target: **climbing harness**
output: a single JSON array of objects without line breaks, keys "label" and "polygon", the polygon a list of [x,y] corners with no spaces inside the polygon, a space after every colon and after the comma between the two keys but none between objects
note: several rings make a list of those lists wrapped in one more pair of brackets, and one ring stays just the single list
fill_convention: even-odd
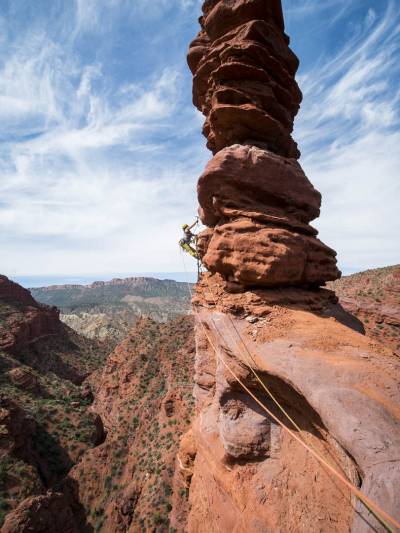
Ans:
[{"label": "climbing harness", "polygon": [[[198,312],[194,311],[200,325],[206,337],[216,356],[240,385],[256,402],[277,424],[308,451],[320,464],[326,468],[350,490],[376,519],[391,533],[395,533],[394,527],[400,530],[400,523],[382,509],[373,501],[369,497],[365,495],[350,481],[334,467],[329,463],[316,451],[301,438],[290,429],[259,400],[235,373],[231,368],[215,345],[215,343],[212,339]],[[300,428],[293,420],[262,381],[250,364],[246,363],[262,386],[280,410],[290,421],[302,436]],[[213,326],[219,337],[223,340],[223,336],[220,332],[213,318],[211,319]],[[193,298],[192,290],[188,281],[187,285],[190,294]],[[187,275],[186,265],[183,257],[183,263]],[[249,354],[254,363],[251,353],[247,348]],[[234,328],[240,338],[240,334],[234,326]],[[245,346],[243,339],[241,343]]]},{"label": "climbing harness", "polygon": [[[190,226],[187,224],[183,224],[182,228],[184,232],[184,238],[179,241],[179,245],[182,250],[190,255],[196,259],[197,263],[197,269],[198,281],[200,277],[202,265],[200,256],[197,250],[197,235],[191,233],[191,229],[199,225],[199,217],[197,217],[196,222]],[[195,248],[191,245],[195,243]]]}]

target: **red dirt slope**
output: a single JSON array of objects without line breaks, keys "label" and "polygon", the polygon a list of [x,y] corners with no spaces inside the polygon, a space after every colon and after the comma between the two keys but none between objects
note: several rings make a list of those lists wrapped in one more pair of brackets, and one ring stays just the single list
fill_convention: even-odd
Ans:
[{"label": "red dirt slope", "polygon": [[328,284],[329,288],[333,289],[339,297],[342,306],[364,323],[367,335],[378,340],[400,355],[400,265],[382,268],[371,270],[344,277],[343,279]]}]

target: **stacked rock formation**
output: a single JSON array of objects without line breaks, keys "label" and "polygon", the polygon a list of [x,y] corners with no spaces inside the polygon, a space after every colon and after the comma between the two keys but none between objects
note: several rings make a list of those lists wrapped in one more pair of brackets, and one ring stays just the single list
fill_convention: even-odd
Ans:
[{"label": "stacked rock formation", "polygon": [[204,264],[212,273],[219,272],[227,280],[246,286],[318,286],[341,276],[336,265],[336,253],[316,238],[317,232],[309,223],[320,214],[321,196],[307,178],[297,160],[300,154],[292,137],[293,123],[303,97],[294,77],[300,62],[289,47],[289,37],[285,34],[280,0],[207,0],[203,6],[203,15],[200,19],[201,31],[190,46],[188,62],[193,74],[193,100],[195,105],[206,117],[203,132],[214,155],[198,183],[198,192],[201,221],[210,228],[199,237],[199,250]]},{"label": "stacked rock formation", "polygon": [[[198,247],[203,263],[211,273],[201,275],[194,297],[196,348],[194,386],[196,413],[191,430],[182,440],[177,464],[190,495],[186,530],[190,533],[282,531],[384,533],[385,527],[310,455],[287,431],[295,419],[299,436],[387,513],[400,524],[400,419],[399,360],[391,351],[361,334],[363,326],[341,308],[334,293],[318,287],[339,277],[335,252],[318,240],[316,231],[310,224],[320,213],[321,198],[298,165],[299,152],[291,134],[302,96],[294,78],[298,64],[285,34],[280,0],[205,0],[200,33],[190,46],[188,61],[194,76],[193,91],[194,103],[205,116],[204,134],[214,155],[197,184],[201,220],[208,228],[199,236]],[[269,417],[253,397],[277,415]],[[246,394],[232,372],[247,386]],[[172,515],[171,525],[181,532]]]}]

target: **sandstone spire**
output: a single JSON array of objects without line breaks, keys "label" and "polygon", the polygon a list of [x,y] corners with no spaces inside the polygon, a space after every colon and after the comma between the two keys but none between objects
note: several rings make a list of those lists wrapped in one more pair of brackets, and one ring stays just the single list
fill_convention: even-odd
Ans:
[{"label": "sandstone spire", "polygon": [[190,46],[188,62],[193,74],[193,102],[206,118],[203,131],[208,140],[207,145],[214,155],[197,184],[201,221],[210,228],[200,235],[199,250],[204,264],[212,273],[219,272],[226,280],[246,286],[280,287],[285,286],[318,286],[341,277],[336,265],[336,253],[316,238],[317,232],[309,223],[320,214],[321,196],[307,178],[297,160],[300,154],[292,137],[293,121],[299,109],[302,95],[295,79],[299,61],[289,47],[289,38],[284,32],[284,25],[280,0],[205,0],[203,7],[203,15],[200,19],[201,30]]},{"label": "sandstone spire", "polygon": [[[361,334],[363,325],[341,308],[333,291],[315,288],[341,276],[336,265],[336,253],[317,239],[317,231],[309,224],[319,216],[321,199],[298,163],[299,153],[291,134],[302,96],[294,78],[299,63],[284,32],[281,0],[205,0],[200,31],[190,48],[188,62],[194,76],[193,89],[194,103],[205,116],[204,133],[213,156],[197,185],[201,220],[208,228],[199,236],[198,249],[203,262],[211,274],[203,274],[193,296],[196,344],[194,387],[196,418],[181,444],[178,465],[190,495],[186,529],[190,533],[241,531],[327,532],[384,533],[385,527],[351,496],[350,489],[327,475],[321,457],[329,458],[355,486],[391,517],[391,525],[400,523],[400,464],[397,453],[400,446],[399,405],[399,361],[393,353]],[[288,431],[295,421],[303,442],[294,441]],[[322,453],[318,461],[304,447],[304,441]],[[179,530],[180,521],[172,515],[171,524]],[[260,407],[260,403],[270,408],[268,415]]]}]

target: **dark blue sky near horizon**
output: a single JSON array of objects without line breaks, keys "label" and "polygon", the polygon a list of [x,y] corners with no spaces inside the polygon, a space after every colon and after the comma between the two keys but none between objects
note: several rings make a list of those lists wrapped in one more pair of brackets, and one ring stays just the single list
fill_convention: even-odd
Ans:
[{"label": "dark blue sky near horizon", "polygon": [[[191,76],[185,61],[187,46],[197,31],[200,2],[194,0],[97,0],[0,0],[0,271],[10,276],[44,275],[111,277],[116,272],[182,272],[182,261],[176,245],[182,223],[195,217],[196,208],[195,183],[209,157],[201,132],[202,118],[191,104]],[[316,223],[323,241],[338,251],[339,264],[345,272],[400,263],[398,206],[399,198],[399,45],[400,4],[394,0],[324,0],[283,0],[286,24],[292,47],[302,62],[297,76],[305,98],[293,132],[302,152],[302,163],[311,181],[323,194],[322,216]],[[189,271],[196,269],[187,259]]]}]

